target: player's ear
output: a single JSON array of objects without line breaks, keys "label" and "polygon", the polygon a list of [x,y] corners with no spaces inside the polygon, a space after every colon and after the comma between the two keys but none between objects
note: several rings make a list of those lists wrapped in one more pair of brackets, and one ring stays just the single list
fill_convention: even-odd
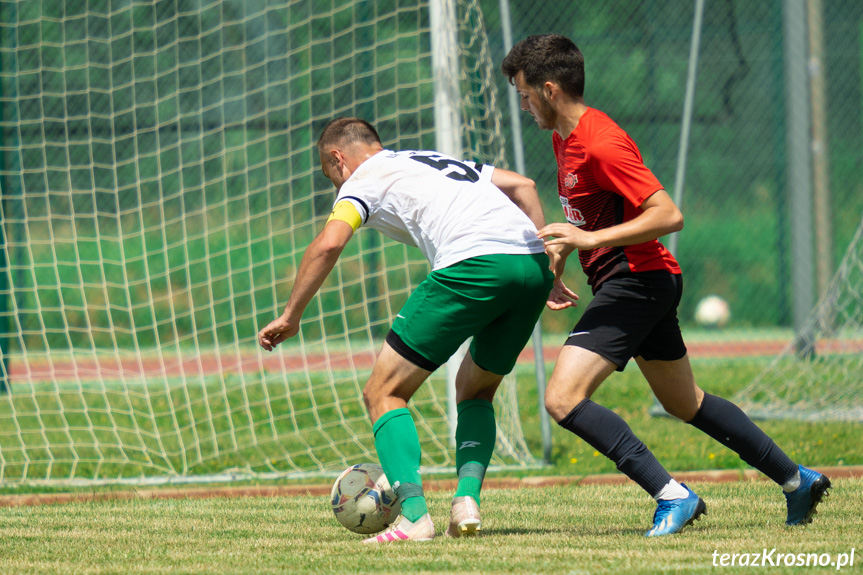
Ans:
[{"label": "player's ear", "polygon": [[547,80],[543,85],[542,89],[545,96],[547,100],[552,100],[556,96],[559,91],[559,86],[553,82]]},{"label": "player's ear", "polygon": [[340,150],[336,149],[331,149],[328,154],[328,159],[331,165],[336,167],[340,165],[344,162],[344,156]]}]

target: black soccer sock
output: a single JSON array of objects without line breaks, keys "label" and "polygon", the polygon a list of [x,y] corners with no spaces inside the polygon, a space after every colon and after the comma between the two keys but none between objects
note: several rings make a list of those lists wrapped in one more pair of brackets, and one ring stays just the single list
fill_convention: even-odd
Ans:
[{"label": "black soccer sock", "polygon": [[618,469],[637,483],[654,498],[673,479],[646,446],[638,439],[624,420],[612,411],[585,398],[566,416],[557,424],[574,433],[615,463]]},{"label": "black soccer sock", "polygon": [[738,454],[744,462],[757,469],[781,486],[796,475],[798,467],[741,409],[732,403],[717,396],[705,394],[703,402],[698,412],[688,423],[699,429]]}]

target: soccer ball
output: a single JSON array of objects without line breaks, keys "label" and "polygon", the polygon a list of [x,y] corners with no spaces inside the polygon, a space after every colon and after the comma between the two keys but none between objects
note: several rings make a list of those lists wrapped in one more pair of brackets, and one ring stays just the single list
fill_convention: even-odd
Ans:
[{"label": "soccer ball", "polygon": [[708,295],[698,302],[695,312],[695,321],[700,325],[704,327],[719,328],[724,327],[729,321],[731,314],[729,305],[724,299],[716,295]]},{"label": "soccer ball", "polygon": [[369,463],[361,463],[348,468],[336,479],[331,492],[331,500],[332,508],[337,520],[345,527],[351,531],[362,534],[372,534],[380,532],[396,520],[400,513],[401,504],[389,483],[380,465]]}]

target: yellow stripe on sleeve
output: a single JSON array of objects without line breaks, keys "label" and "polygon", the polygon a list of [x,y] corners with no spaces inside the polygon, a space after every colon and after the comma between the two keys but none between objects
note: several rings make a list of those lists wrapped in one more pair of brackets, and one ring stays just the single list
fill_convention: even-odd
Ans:
[{"label": "yellow stripe on sleeve", "polygon": [[350,201],[342,200],[335,205],[332,213],[327,221],[338,220],[343,221],[351,226],[354,231],[358,229],[362,223],[362,218],[355,206]]}]

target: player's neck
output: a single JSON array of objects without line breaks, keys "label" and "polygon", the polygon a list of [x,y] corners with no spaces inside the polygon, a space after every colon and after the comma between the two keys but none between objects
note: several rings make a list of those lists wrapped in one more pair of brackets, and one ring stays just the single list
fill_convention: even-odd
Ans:
[{"label": "player's neck", "polygon": [[557,111],[556,119],[554,129],[563,140],[567,139],[577,127],[581,118],[586,112],[588,108],[583,99],[571,100],[560,105]]},{"label": "player's neck", "polygon": [[365,145],[357,145],[346,155],[347,165],[351,173],[352,173],[367,160],[373,156],[383,151],[383,148],[379,146]]}]

